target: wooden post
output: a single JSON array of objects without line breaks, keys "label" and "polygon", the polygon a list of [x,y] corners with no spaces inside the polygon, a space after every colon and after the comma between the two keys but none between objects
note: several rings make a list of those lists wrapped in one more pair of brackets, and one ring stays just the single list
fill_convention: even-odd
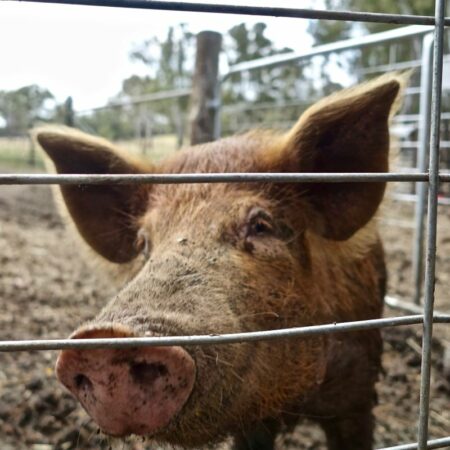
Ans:
[{"label": "wooden post", "polygon": [[218,81],[219,55],[221,47],[222,37],[218,32],[205,31],[197,34],[197,44],[195,70],[193,82],[191,101],[191,112],[190,116],[191,126],[191,144],[198,144],[213,141],[217,136],[217,128],[220,100]]},{"label": "wooden post", "polygon": [[64,104],[64,121],[65,125],[72,127],[74,126],[74,115],[73,104],[73,100],[71,96],[68,96]]}]

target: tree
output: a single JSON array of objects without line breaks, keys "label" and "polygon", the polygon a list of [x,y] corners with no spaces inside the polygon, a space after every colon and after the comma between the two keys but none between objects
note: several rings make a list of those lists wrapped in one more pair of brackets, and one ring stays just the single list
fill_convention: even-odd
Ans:
[{"label": "tree", "polygon": [[[364,49],[348,52],[345,59],[340,58],[342,65],[346,66],[348,72],[355,73],[356,68],[388,64],[394,62],[413,60],[419,58],[420,46],[420,40],[414,39],[411,46],[411,39],[404,41],[399,41],[386,45],[365,47]],[[380,0],[323,0],[324,7],[329,10],[343,10],[398,14],[421,15],[434,15],[434,3],[427,0],[404,1]],[[375,33],[398,27],[397,25],[378,23],[370,23],[335,21],[310,21],[308,31],[313,37],[316,45],[339,41],[356,35]],[[326,57],[322,72],[323,76],[329,78],[330,72],[329,57]]]},{"label": "tree", "polygon": [[[191,87],[195,54],[195,38],[184,23],[170,28],[164,39],[152,38],[136,46],[130,54],[130,58],[145,64],[147,69],[146,76],[132,76],[123,81],[121,92],[110,102],[124,101],[160,91]],[[278,102],[306,97],[305,91],[308,84],[302,81],[302,68],[299,64],[289,66],[266,68],[232,76],[222,86],[222,104]],[[176,100],[156,102],[149,104],[144,103],[127,109],[128,123],[121,121],[113,126],[106,126],[109,115],[104,111],[97,111],[89,118],[83,119],[86,127],[90,127],[95,131],[114,139],[118,130],[135,130],[136,137],[146,136],[149,129],[156,133],[177,131],[180,144],[189,99],[185,97]],[[266,35],[267,28],[265,23],[257,23],[250,27],[243,23],[232,27],[224,37],[224,49],[230,65],[291,51],[289,48],[278,48]],[[260,122],[265,120],[267,114],[272,114],[271,110],[265,110],[265,115],[255,116],[254,112],[248,113],[250,122]],[[288,111],[290,121],[299,116],[297,111]],[[271,116],[267,121],[273,121]]]},{"label": "tree", "polygon": [[[165,39],[161,41],[155,36],[134,48],[130,55],[131,59],[142,62],[146,65],[149,73],[146,77],[133,76],[123,81],[120,97],[124,98],[137,97],[154,92],[191,87],[192,71],[195,47],[194,34],[187,29],[187,25],[182,23],[175,27],[170,27]],[[177,129],[178,139],[178,144],[182,145],[182,137],[184,128],[183,113],[187,108],[188,98],[180,98],[167,102],[157,102],[151,105],[151,114],[146,104],[133,109],[132,120],[139,136],[142,130],[147,130],[155,124],[165,128],[167,124],[173,129]]]},{"label": "tree", "polygon": [[107,108],[95,111],[92,115],[80,116],[77,119],[77,126],[89,132],[98,134],[111,140],[131,139],[134,135],[134,128],[127,111],[125,111],[121,108],[115,107],[117,108]]},{"label": "tree", "polygon": [[[237,105],[234,113],[221,116],[224,133],[231,133],[247,129],[256,126],[283,126],[287,127],[297,120],[307,101],[311,90],[311,81],[306,78],[303,66],[300,62],[276,67],[265,67],[258,70],[237,73],[230,76],[222,86],[222,101],[224,105]],[[229,66],[269,56],[291,52],[290,47],[279,48],[266,35],[267,26],[263,23],[257,23],[251,27],[243,23],[231,28],[225,37],[225,50],[228,57]]]},{"label": "tree", "polygon": [[36,85],[30,85],[11,91],[0,91],[0,114],[5,124],[3,132],[8,135],[13,136],[24,135],[28,130],[37,121],[50,119],[53,107],[49,105],[49,100],[53,100],[54,98],[50,91]]},{"label": "tree", "polygon": [[[248,73],[238,73],[231,76],[227,83],[227,87],[223,93],[223,104],[247,101],[259,102],[279,100],[287,94],[280,87],[280,80],[287,81],[287,79],[293,80],[292,71],[276,68],[264,68],[259,70],[254,70]],[[239,24],[231,28],[225,37],[225,49],[228,60],[230,66],[243,62],[249,61],[273,55],[280,54],[292,51],[291,49],[286,47],[280,49],[276,48],[275,44],[265,35],[267,24],[258,22],[249,29],[245,23]]]},{"label": "tree", "polygon": [[141,137],[152,127],[154,122],[163,126],[168,129],[181,128],[180,111],[184,111],[187,106],[187,99],[182,98],[167,102],[156,102],[149,105],[144,103],[136,106],[119,108],[112,106],[116,103],[123,103],[152,93],[181,88],[190,86],[192,77],[191,62],[193,51],[194,35],[188,31],[185,23],[174,27],[170,27],[166,36],[163,40],[153,37],[134,47],[130,53],[130,58],[146,65],[148,74],[144,76],[133,75],[123,81],[121,91],[110,102],[111,108],[96,111],[89,116],[85,116],[79,119],[79,123],[87,129],[112,139]]},{"label": "tree", "polygon": [[[382,0],[331,0],[331,3],[337,3],[338,8],[349,10],[355,10],[371,12],[397,14],[414,15],[425,15],[434,16],[434,2],[427,0],[402,1]],[[372,33],[384,31],[395,27],[396,25],[379,23],[364,23],[362,26]]]},{"label": "tree", "polygon": [[[192,71],[192,62],[194,47],[194,35],[187,30],[187,25],[182,23],[175,27],[170,27],[165,40],[161,41],[158,38],[154,37],[135,47],[130,54],[132,60],[143,62],[147,67],[149,71],[149,75],[144,79],[145,93],[184,87],[189,87],[191,83]],[[136,77],[132,77],[134,82],[134,86],[136,86]]]},{"label": "tree", "polygon": [[[358,11],[395,14],[418,15],[434,15],[434,3],[427,0],[401,1],[395,2],[391,0],[322,0],[324,8],[328,10],[337,10]],[[335,21],[320,21],[314,20],[309,22],[309,32],[314,38],[317,45],[344,39],[350,37],[357,30],[366,33],[376,33],[397,27],[397,25],[381,23],[359,22]]]}]

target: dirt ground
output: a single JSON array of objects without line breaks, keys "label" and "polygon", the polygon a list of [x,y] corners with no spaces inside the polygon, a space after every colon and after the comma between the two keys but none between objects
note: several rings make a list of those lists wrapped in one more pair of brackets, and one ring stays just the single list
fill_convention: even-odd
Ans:
[{"label": "dirt ground", "polygon": [[[54,209],[49,188],[44,186],[1,186],[0,194],[0,340],[66,337],[78,325],[95,314],[113,293],[110,286],[83,262]],[[154,448],[151,444],[137,443],[115,444],[100,434],[87,416],[70,396],[55,380],[53,369],[57,352],[0,353],[0,446],[1,450],[99,449],[118,448],[139,450]],[[378,385],[379,405],[375,411],[377,420],[376,437],[376,448],[415,441],[419,399],[421,327],[413,326],[384,330],[384,374]],[[407,299],[412,293],[410,254],[412,247],[411,208],[403,204],[393,203],[386,206],[380,221],[386,247],[390,276],[389,293]],[[443,368],[444,351],[450,341],[449,326],[436,325],[434,338],[430,436],[434,438],[450,435],[450,375]],[[450,312],[450,208],[440,213],[437,294],[436,308],[444,312]],[[294,434],[283,438],[279,448],[318,450],[325,448],[321,431],[310,423],[299,427]],[[402,314],[386,308],[387,315]]]}]

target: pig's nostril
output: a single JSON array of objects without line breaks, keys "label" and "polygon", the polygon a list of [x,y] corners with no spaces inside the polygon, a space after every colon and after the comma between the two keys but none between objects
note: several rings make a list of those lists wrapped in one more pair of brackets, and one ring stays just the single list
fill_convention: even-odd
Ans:
[{"label": "pig's nostril", "polygon": [[87,389],[91,389],[92,387],[92,383],[90,379],[86,376],[83,374],[77,374],[74,378],[74,382],[77,389],[78,390]]},{"label": "pig's nostril", "polygon": [[[80,402],[87,412],[105,433],[118,437],[130,434],[145,435],[152,435],[159,430],[163,430],[182,409],[187,401],[193,389],[196,371],[195,362],[187,351],[180,347],[153,347],[128,350],[121,349],[87,350],[83,352],[70,350],[64,350],[59,356],[56,366],[56,373],[60,381]],[[97,338],[99,334],[102,338],[110,332],[100,330],[96,336],[82,336],[81,339]]]},{"label": "pig's nostril", "polygon": [[161,363],[156,363],[138,362],[140,363],[135,363],[130,366],[130,374],[133,379],[136,383],[145,384],[151,384],[158,378],[167,375],[168,373],[167,367]]}]

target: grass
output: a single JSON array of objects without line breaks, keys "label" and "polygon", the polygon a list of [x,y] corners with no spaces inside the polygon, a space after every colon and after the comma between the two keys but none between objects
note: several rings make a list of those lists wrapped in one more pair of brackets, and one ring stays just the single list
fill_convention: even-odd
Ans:
[{"label": "grass", "polygon": [[0,162],[4,168],[15,170],[24,170],[31,167],[40,168],[44,168],[42,160],[38,152],[33,149],[31,142],[28,138],[22,137],[18,138],[0,138]]},{"label": "grass", "polygon": [[150,145],[144,146],[142,142],[136,140],[128,141],[121,141],[117,142],[117,145],[129,151],[134,154],[140,155],[152,161],[157,162],[176,152],[177,148],[177,140],[175,135],[161,135],[153,138],[153,139]]},{"label": "grass", "polygon": [[[0,138],[0,163],[3,169],[10,171],[28,172],[32,169],[38,169],[43,170],[44,166],[40,151],[36,148],[34,152],[30,139],[24,137],[19,138]],[[156,162],[176,152],[177,148],[176,135],[161,135],[154,138],[151,143],[144,146],[142,142],[135,140],[117,142],[116,144],[130,152]]]}]

